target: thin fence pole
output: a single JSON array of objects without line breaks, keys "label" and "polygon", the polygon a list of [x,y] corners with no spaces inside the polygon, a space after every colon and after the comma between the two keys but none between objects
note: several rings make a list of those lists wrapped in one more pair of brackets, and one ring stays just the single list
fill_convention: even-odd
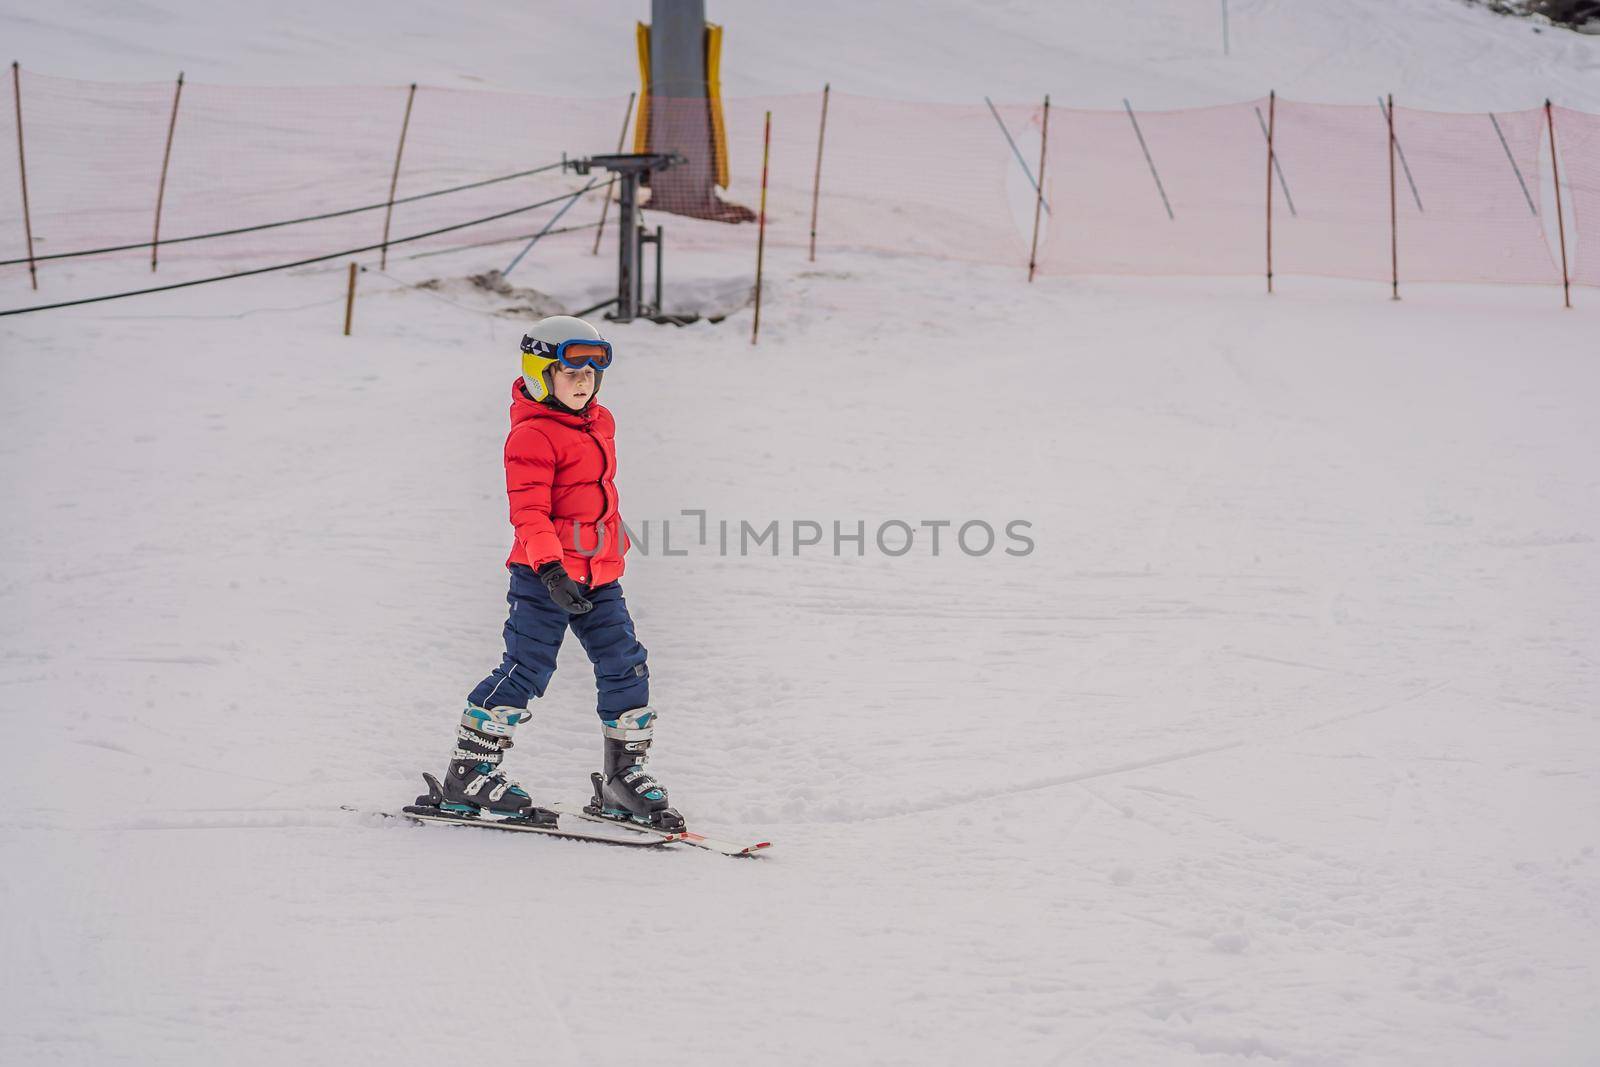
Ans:
[{"label": "thin fence pole", "polygon": [[1221,21],[1222,25],[1222,31],[1224,54],[1226,56],[1231,54],[1229,34],[1229,19],[1228,0],[1221,0],[1222,17]]},{"label": "thin fence pole", "polygon": [[[1285,197],[1287,205],[1293,216],[1297,217],[1297,212],[1279,160],[1273,156],[1273,167],[1277,174],[1279,186]],[[1255,106],[1254,111],[1264,138],[1268,137],[1268,130],[1266,121],[1261,115],[1259,106]]]},{"label": "thin fence pole", "polygon": [[[602,212],[591,255],[598,255],[602,236],[605,226],[612,194],[617,179],[614,173],[604,192]],[[618,140],[617,151],[620,155],[625,144],[627,132],[637,94],[636,92],[630,92],[624,119]]]},{"label": "thin fence pole", "polygon": [[1124,105],[1131,122],[1165,208],[1170,220],[1175,218],[1173,211],[1150,152],[1144,139],[1135,114],[1128,99],[1124,97]]},{"label": "thin fence pole", "polygon": [[1272,181],[1275,156],[1274,146],[1275,124],[1275,89],[1269,93],[1269,108],[1267,128],[1266,206],[1266,282],[1269,295],[1273,293],[1272,228]]},{"label": "thin fence pole", "polygon": [[[1394,142],[1395,149],[1402,171],[1406,177],[1419,213],[1424,211],[1418,190],[1404,153],[1402,144],[1396,135]],[[1383,97],[1381,96],[1377,98],[1381,109],[1387,114],[1392,110],[1392,104],[1386,105]]]},{"label": "thin fence pole", "polygon": [[830,84],[825,82],[822,103],[816,163],[814,176],[813,197],[810,226],[809,262],[815,262],[815,257],[820,187],[826,121],[830,94]]},{"label": "thin fence pole", "polygon": [[765,117],[760,205],[758,220],[758,254],[755,289],[754,314],[751,341],[752,345],[756,344],[759,330],[762,290],[762,277],[764,257],[764,241],[768,172],[770,149],[771,112],[767,110]]},{"label": "thin fence pole", "polygon": [[1398,300],[1398,258],[1396,176],[1396,141],[1394,127],[1394,110],[1392,94],[1389,94],[1386,112],[1388,131],[1389,192],[1391,223],[1391,274],[1392,300]]},{"label": "thin fence pole", "polygon": [[348,271],[347,295],[343,335],[350,336],[352,328],[353,304],[356,286],[357,270],[357,265],[356,261],[350,261]]},{"label": "thin fence pole", "polygon": [[415,82],[409,86],[408,96],[391,181],[391,187],[385,217],[382,246],[380,256],[380,269],[386,269],[386,258],[392,212],[405,141],[417,86]]},{"label": "thin fence pole", "polygon": [[1564,216],[1562,207],[1558,157],[1551,101],[1547,98],[1545,108],[1551,147],[1552,168],[1561,252],[1564,300],[1565,308],[1571,308],[1570,285],[1564,227]]},{"label": "thin fence pole", "polygon": [[1491,111],[1488,115],[1499,140],[1516,177],[1532,215],[1537,217],[1538,212],[1523,176],[1495,115]]},{"label": "thin fence pole", "polygon": [[151,271],[156,272],[158,255],[160,224],[164,197],[164,193],[182,88],[184,83],[184,74],[180,71],[177,81],[164,152],[155,211],[154,226],[151,249]]},{"label": "thin fence pole", "polygon": [[[1001,130],[1031,186],[1039,193],[1041,187],[1027,164],[1004,122],[989,97],[985,96],[984,99]],[[1046,198],[1043,202],[1043,209],[1046,214],[1052,214],[1052,209]]]},{"label": "thin fence pole", "polygon": [[1035,274],[1037,246],[1041,215],[1043,204],[1043,187],[1047,157],[1049,105],[1049,95],[1046,94],[1043,102],[1039,180],[1037,188],[1035,212],[1030,250],[1028,279],[1031,284]]},{"label": "thin fence pole", "polygon": [[20,99],[20,70],[18,62],[14,61],[12,67],[18,150],[24,223],[28,253],[28,264],[32,289],[37,290],[37,282],[26,175],[22,114]]}]

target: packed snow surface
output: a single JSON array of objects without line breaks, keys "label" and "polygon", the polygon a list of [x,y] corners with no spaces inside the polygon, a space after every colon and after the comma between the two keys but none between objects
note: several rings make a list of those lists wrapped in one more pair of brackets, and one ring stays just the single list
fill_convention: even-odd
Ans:
[{"label": "packed snow surface", "polygon": [[[747,306],[716,327],[609,326],[620,357],[600,395],[617,416],[623,514],[638,535],[624,582],[662,719],[652,765],[697,829],[776,843],[751,861],[406,825],[340,810],[396,808],[443,766],[463,694],[499,660],[508,537],[500,454],[521,319],[469,285],[413,286],[494,266],[469,252],[363,274],[353,337],[342,337],[343,269],[313,270],[0,321],[0,999],[0,1063],[588,1063],[622,1055],[662,1064],[1586,1064],[1600,1056],[1600,547],[1598,298],[1533,288],[1408,287],[1287,279],[1271,299],[1251,279],[1025,279],[1025,269],[777,250],[755,345]],[[1176,4],[948,6],[923,19],[897,3],[838,41],[836,58],[775,41],[798,7],[711,10],[762,49],[740,76],[751,91],[859,73],[858,90],[935,97],[936,70],[971,85],[961,52],[1019,50],[982,90],[1024,98],[1091,52],[1133,92],[1235,95],[1221,57],[1173,57],[1205,23]],[[220,71],[236,55],[241,80],[385,80],[408,48],[510,84],[517,46],[612,49],[646,5],[453,18],[454,7],[414,5],[376,23],[336,63],[299,14],[254,32],[168,3],[90,12],[9,7],[7,37],[25,64],[67,75],[89,54],[107,77],[153,76],[140,57]],[[1489,90],[1594,84],[1596,44],[1452,4],[1234,2],[1234,57],[1261,70],[1274,32],[1317,97],[1352,99],[1360,69],[1480,106]],[[507,764],[540,800],[582,800],[600,752],[589,664],[574,639]],[[521,280],[567,308],[595,299],[605,280],[581,241],[541,247]],[[727,253],[683,254],[668,273],[675,299],[715,302],[744,286],[750,263]],[[138,279],[139,264],[52,268],[64,283]],[[1124,39],[1133,6],[1157,42]],[[37,299],[13,282],[5,307]],[[458,63],[481,44],[495,63]]]}]

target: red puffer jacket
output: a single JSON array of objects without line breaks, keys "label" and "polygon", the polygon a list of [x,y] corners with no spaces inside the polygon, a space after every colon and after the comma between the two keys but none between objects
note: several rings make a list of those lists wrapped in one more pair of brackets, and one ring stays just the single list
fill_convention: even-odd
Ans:
[{"label": "red puffer jacket", "polygon": [[620,577],[624,570],[624,556],[630,544],[622,528],[613,478],[616,470],[613,416],[594,400],[579,415],[557,410],[533,401],[524,390],[520,376],[513,384],[512,425],[505,446],[505,463],[511,520],[516,536],[507,564],[520,563],[536,568],[551,560],[561,560],[571,578],[595,588]]}]

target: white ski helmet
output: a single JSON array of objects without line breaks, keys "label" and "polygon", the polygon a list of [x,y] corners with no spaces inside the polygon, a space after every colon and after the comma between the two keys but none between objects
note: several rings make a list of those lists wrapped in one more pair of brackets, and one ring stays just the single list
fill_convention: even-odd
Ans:
[{"label": "white ski helmet", "polygon": [[595,393],[590,397],[597,396],[605,370],[611,362],[611,346],[594,326],[584,320],[572,316],[558,315],[544,318],[533,324],[521,342],[523,379],[530,394],[536,401],[544,402],[554,394],[550,368],[557,363],[576,368],[588,365],[595,369]]}]

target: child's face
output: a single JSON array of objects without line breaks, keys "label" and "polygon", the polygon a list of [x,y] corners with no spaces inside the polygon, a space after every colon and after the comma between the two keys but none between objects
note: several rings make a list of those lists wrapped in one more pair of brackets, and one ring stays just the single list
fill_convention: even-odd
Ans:
[{"label": "child's face", "polygon": [[581,409],[595,392],[595,372],[592,366],[586,366],[578,370],[573,370],[558,363],[551,367],[551,377],[554,394],[558,401],[570,409]]}]

